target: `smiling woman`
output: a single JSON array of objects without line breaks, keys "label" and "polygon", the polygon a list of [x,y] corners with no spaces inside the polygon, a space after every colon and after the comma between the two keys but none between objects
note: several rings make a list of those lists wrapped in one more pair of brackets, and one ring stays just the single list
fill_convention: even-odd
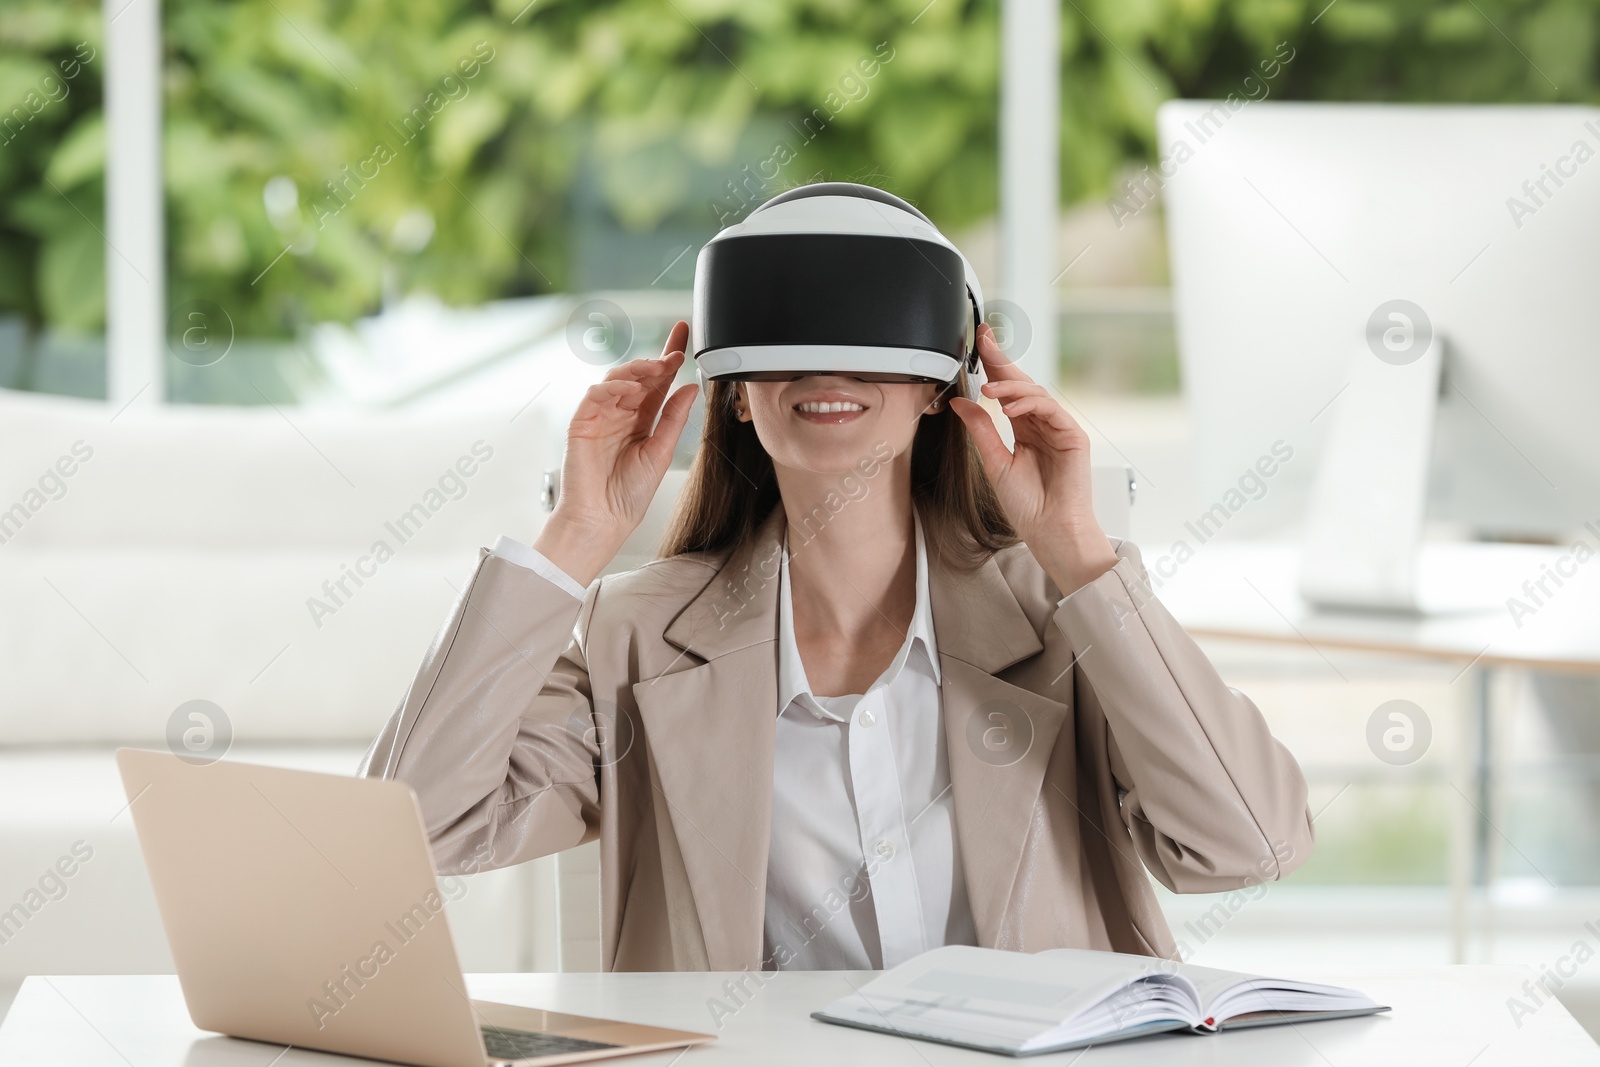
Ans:
[{"label": "smiling woman", "polygon": [[[712,361],[702,440],[659,561],[597,581],[654,499],[697,388],[668,389],[691,348],[687,323],[675,324],[660,358],[622,363],[589,391],[569,426],[559,502],[532,548],[502,539],[481,561],[401,705],[365,756],[362,774],[405,779],[416,789],[439,868],[447,872],[487,848],[500,867],[600,838],[603,967],[611,970],[885,968],[946,943],[1032,950],[1069,945],[1172,957],[1179,951],[1150,890],[1149,874],[1179,893],[1230,890],[1282,877],[1312,851],[1306,784],[1294,759],[1152,595],[1134,546],[1107,538],[1091,510],[1087,436],[1050,394],[1004,357],[987,327],[937,338],[919,353],[881,323],[906,321],[902,278],[862,278],[865,292],[835,294],[849,313],[815,326],[840,307],[809,305],[803,289],[743,289],[762,304],[728,315],[703,252],[697,282],[695,355],[739,355]],[[785,242],[751,238],[779,216],[826,215],[837,235],[893,222],[871,241],[911,243],[897,227],[925,226],[928,249],[944,239],[909,205],[875,189],[831,183],[779,196],[734,232],[746,273],[767,277]],[[975,282],[951,294],[948,274],[930,273],[910,304],[948,323],[954,297],[981,309]],[[842,503],[837,488],[871,461],[872,487]],[[998,401],[1015,437],[1009,449],[976,395]],[[866,891],[840,900],[844,882]]]}]

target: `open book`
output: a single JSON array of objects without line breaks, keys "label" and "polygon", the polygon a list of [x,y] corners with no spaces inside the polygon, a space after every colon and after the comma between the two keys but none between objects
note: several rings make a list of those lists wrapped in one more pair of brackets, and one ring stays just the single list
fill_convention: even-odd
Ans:
[{"label": "open book", "polygon": [[1054,949],[1031,954],[963,946],[948,946],[929,951],[885,973],[812,1016],[823,1021],[1012,1055],[1052,1052],[1179,1029],[1200,1032],[1363,1015],[1390,1010],[1355,991],[1334,986],[1259,977],[1137,955],[1075,949]]}]

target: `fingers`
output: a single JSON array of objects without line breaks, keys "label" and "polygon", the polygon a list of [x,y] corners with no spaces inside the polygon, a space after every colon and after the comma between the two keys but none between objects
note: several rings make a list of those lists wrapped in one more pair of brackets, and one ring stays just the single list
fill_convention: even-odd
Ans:
[{"label": "fingers", "polygon": [[1026,382],[1033,381],[1017,364],[1003,353],[994,337],[993,331],[986,322],[978,327],[978,353],[983,363],[986,377],[992,382],[997,381],[1016,380]]},{"label": "fingers", "polygon": [[681,355],[675,355],[665,360],[637,360],[632,362],[648,366],[628,377],[614,378],[610,377],[588,390],[586,396],[596,398],[606,410],[625,415],[624,423],[632,435],[641,437],[647,435],[670,386]]},{"label": "fingers", "polygon": [[661,357],[628,360],[608,370],[601,382],[588,389],[574,416],[573,427],[583,427],[582,436],[599,436],[625,432],[637,438],[648,436],[674,379],[684,360],[689,334],[688,324],[678,320],[669,332]]},{"label": "fingers", "polygon": [[653,433],[643,449],[656,470],[663,470],[670,461],[671,456],[686,423],[698,390],[697,383],[689,383],[674,391],[664,404],[660,419]]},{"label": "fingers", "polygon": [[950,409],[961,418],[967,428],[991,481],[997,481],[1012,462],[1012,453],[1007,449],[987,411],[980,405],[964,397],[953,397],[950,401]]},{"label": "fingers", "polygon": [[1087,442],[1081,430],[1061,406],[1049,397],[1029,395],[1002,404],[1001,411],[1016,424],[1017,433],[1028,432],[1036,434],[1053,447],[1063,449],[1077,447]]},{"label": "fingers", "polygon": [[686,352],[689,333],[688,323],[680,320],[674,324],[664,345],[662,353],[663,358],[673,353],[682,354]]},{"label": "fingers", "polygon": [[[1031,381],[1008,380],[985,383],[981,392],[1000,401],[1002,413],[1014,419],[1027,415],[1037,415],[1040,425],[1067,436],[1053,442],[1065,447],[1074,443],[1065,438],[1078,437],[1087,443],[1087,437],[1080,425],[1063,406],[1053,399],[1044,387]],[[1027,405],[1021,403],[1025,398],[1035,402]]]},{"label": "fingers", "polygon": [[664,377],[669,382],[685,358],[689,329],[687,323],[680,320],[671,328],[660,357],[632,359],[612,367],[604,377],[603,381],[640,381],[648,383]]},{"label": "fingers", "polygon": [[606,379],[586,389],[583,403],[592,402],[603,405],[610,405],[617,401],[632,397],[636,400],[644,395],[644,388],[639,382],[631,380],[616,380]]},{"label": "fingers", "polygon": [[1048,396],[1048,392],[1043,386],[1030,380],[1009,379],[1011,380],[987,381],[981,388],[983,394],[1003,401],[1026,395]]},{"label": "fingers", "polygon": [[634,411],[643,398],[644,389],[638,382],[606,380],[589,387],[577,407],[571,423],[571,430],[583,436],[594,436],[612,432],[622,421],[621,415],[631,422]]},{"label": "fingers", "polygon": [[614,366],[606,372],[603,381],[641,381],[648,382],[666,376],[666,381],[680,367],[684,358],[684,353],[680,350],[667,353],[660,357],[632,359]]}]

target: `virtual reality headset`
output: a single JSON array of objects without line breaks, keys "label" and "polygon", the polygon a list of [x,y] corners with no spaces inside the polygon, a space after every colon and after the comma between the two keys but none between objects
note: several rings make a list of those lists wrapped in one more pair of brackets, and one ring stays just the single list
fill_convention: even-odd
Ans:
[{"label": "virtual reality headset", "polygon": [[954,383],[965,366],[968,397],[976,400],[984,378],[976,346],[976,327],[985,317],[982,291],[969,262],[923,213],[893,194],[855,183],[827,182],[797,187],[769,199],[738,223],[723,229],[701,249],[696,264],[690,349],[702,380],[790,380],[812,374],[836,374],[866,381]]}]

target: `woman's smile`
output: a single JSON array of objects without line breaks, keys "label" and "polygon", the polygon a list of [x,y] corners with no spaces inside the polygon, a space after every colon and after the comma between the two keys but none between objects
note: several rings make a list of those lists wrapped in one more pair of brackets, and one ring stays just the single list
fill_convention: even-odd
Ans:
[{"label": "woman's smile", "polygon": [[865,415],[868,405],[854,396],[841,392],[829,391],[815,394],[792,405],[792,410],[803,420],[814,423],[836,425],[853,421]]}]

